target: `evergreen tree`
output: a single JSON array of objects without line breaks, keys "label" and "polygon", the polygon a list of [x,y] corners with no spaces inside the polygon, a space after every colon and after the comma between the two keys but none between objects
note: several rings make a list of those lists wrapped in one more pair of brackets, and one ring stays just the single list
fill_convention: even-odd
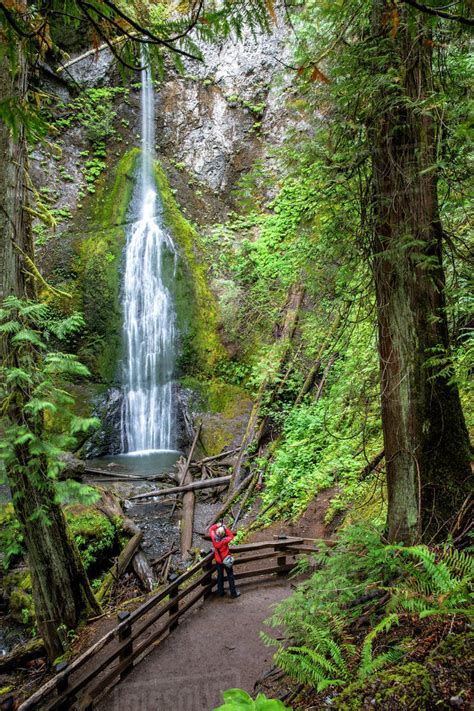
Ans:
[{"label": "evergreen tree", "polygon": [[[443,152],[447,152],[447,121],[460,119],[445,109],[449,101],[444,84],[453,81],[445,67],[453,44],[464,45],[463,26],[472,23],[465,3],[456,3],[460,12],[448,18],[434,4],[374,0],[364,3],[340,2],[308,4],[296,17],[298,73],[304,82],[312,107],[327,106],[324,121],[318,120],[319,133],[306,151],[320,160],[314,165],[327,190],[336,190],[343,181],[352,195],[354,220],[347,229],[358,237],[361,258],[371,261],[377,303],[382,419],[388,490],[388,527],[390,540],[409,543],[422,537],[426,540],[446,535],[470,490],[469,442],[457,385],[446,366],[451,358],[447,318],[443,254],[446,244],[439,206],[439,186]],[[432,47],[437,46],[436,70]]]}]

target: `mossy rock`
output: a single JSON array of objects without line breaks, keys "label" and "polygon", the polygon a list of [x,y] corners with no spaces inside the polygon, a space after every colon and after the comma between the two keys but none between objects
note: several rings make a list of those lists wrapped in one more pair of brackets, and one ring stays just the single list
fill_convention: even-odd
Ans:
[{"label": "mossy rock", "polygon": [[65,507],[65,514],[70,531],[76,542],[89,577],[96,576],[108,568],[114,556],[120,551],[120,537],[121,521],[112,521],[103,513],[92,506],[86,506],[79,503]]},{"label": "mossy rock", "polygon": [[206,373],[211,374],[218,362],[227,359],[226,352],[218,336],[218,314],[216,302],[207,282],[206,268],[199,256],[199,235],[192,225],[184,218],[177,204],[165,173],[160,163],[155,161],[155,177],[162,209],[163,220],[172,237],[180,256],[176,265],[172,290],[175,304],[180,342],[178,365],[180,372],[188,374]]},{"label": "mossy rock", "polygon": [[3,585],[6,596],[9,601],[9,611],[13,619],[18,622],[27,625],[33,625],[35,617],[32,593],[32,586],[30,574],[28,570],[22,570],[20,571],[14,571],[5,576],[3,580]]},{"label": "mossy rock", "polygon": [[380,673],[374,676],[350,684],[333,700],[333,708],[343,711],[361,711],[372,709],[383,711],[427,711],[433,707],[433,697],[429,672],[424,666],[415,662],[410,662]]},{"label": "mossy rock", "polygon": [[186,377],[181,380],[181,386],[190,389],[192,393],[189,404],[190,411],[198,414],[202,426],[200,438],[205,454],[210,456],[220,453],[225,447],[229,448],[240,443],[245,431],[252,406],[252,401],[247,393],[243,389],[216,379],[202,380],[192,377]]},{"label": "mossy rock", "polygon": [[138,149],[132,149],[123,156],[115,168],[113,180],[104,176],[99,180],[96,195],[92,201],[89,223],[84,228],[86,236],[80,235],[75,243],[76,256],[74,262],[76,281],[73,294],[76,305],[83,312],[87,325],[87,334],[80,347],[78,355],[90,368],[96,378],[107,384],[113,382],[121,348],[122,314],[120,300],[120,264],[126,241],[126,219],[132,195],[136,166],[139,153]]}]

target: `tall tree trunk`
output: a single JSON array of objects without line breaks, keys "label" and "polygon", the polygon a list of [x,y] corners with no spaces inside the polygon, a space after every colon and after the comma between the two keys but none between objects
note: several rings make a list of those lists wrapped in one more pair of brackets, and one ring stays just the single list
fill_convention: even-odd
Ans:
[{"label": "tall tree trunk", "polygon": [[[74,629],[84,616],[91,612],[98,613],[100,609],[89,583],[75,542],[70,538],[62,509],[55,501],[54,485],[48,475],[45,457],[39,457],[33,467],[28,445],[16,445],[15,462],[6,468],[16,515],[22,527],[32,579],[34,604],[38,627],[51,660],[63,652],[63,637],[61,628]],[[35,298],[34,284],[25,273],[22,252],[33,259],[33,251],[30,218],[24,207],[28,205],[28,192],[25,186],[28,164],[25,132],[20,125],[17,137],[14,141],[6,126],[0,122],[0,298],[10,295]],[[22,105],[27,100],[28,66],[23,54],[20,50],[17,73],[12,78],[6,59],[1,60],[0,99],[12,97]],[[30,425],[23,407],[29,396],[25,389],[17,388],[9,402],[7,418],[14,423]],[[9,349],[7,338],[0,340],[0,360],[4,366],[22,367],[15,349]]]},{"label": "tall tree trunk", "polygon": [[[392,84],[382,87],[368,131],[372,153],[375,220],[373,254],[378,314],[382,412],[388,487],[388,524],[390,540],[409,543],[422,536],[426,540],[442,536],[468,492],[469,464],[469,442],[457,388],[428,361],[433,356],[449,357],[448,327],[445,309],[442,252],[443,233],[438,210],[435,137],[435,126],[432,111],[420,105],[432,92],[432,44],[425,17],[398,4],[397,28],[393,19],[393,3],[388,0],[373,0],[372,30],[385,57],[385,66],[376,65],[374,72],[391,76]],[[399,84],[393,82],[394,72],[399,75]]]},{"label": "tall tree trunk", "polygon": [[[31,256],[33,251],[31,226],[29,216],[22,208],[28,204],[28,193],[25,187],[25,175],[27,168],[27,147],[24,129],[19,125],[17,141],[13,140],[7,126],[0,120],[0,292],[0,302],[6,296],[13,294],[24,297],[34,297],[34,285],[30,279],[25,278],[25,273],[21,268],[21,253],[18,249]],[[27,68],[24,56],[19,52],[17,72],[15,77],[11,76],[7,57],[0,60],[0,100],[18,97],[19,103],[27,98]]]}]

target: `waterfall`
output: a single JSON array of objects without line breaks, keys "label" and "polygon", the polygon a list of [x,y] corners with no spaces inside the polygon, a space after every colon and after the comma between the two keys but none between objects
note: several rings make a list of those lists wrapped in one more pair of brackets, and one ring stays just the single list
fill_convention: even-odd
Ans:
[{"label": "waterfall", "polygon": [[123,401],[121,419],[122,452],[146,452],[176,449],[176,429],[173,399],[173,382],[175,359],[175,342],[176,330],[174,304],[167,281],[165,265],[172,263],[176,269],[177,254],[172,239],[162,225],[153,167],[155,134],[154,129],[154,94],[150,71],[147,67],[142,73],[141,104],[141,159],[133,202],[135,219],[127,235],[123,284],[123,310],[124,314],[123,335],[124,350],[123,363]]}]

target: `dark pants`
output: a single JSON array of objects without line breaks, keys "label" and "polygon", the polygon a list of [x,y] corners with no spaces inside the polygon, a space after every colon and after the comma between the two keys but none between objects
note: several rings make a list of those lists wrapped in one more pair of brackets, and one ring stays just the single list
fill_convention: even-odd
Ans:
[{"label": "dark pants", "polygon": [[219,595],[224,595],[224,571],[226,572],[229,588],[231,595],[235,595],[236,591],[234,575],[232,566],[228,567],[221,563],[216,563],[217,571],[217,590]]}]

